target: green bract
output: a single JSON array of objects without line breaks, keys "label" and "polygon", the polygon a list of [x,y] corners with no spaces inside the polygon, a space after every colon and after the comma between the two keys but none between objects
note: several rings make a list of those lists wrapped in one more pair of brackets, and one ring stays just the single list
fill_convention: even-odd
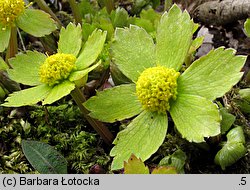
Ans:
[{"label": "green bract", "polygon": [[7,70],[10,78],[15,81],[23,84],[35,87],[16,92],[9,96],[3,106],[16,107],[34,104],[40,101],[44,104],[50,104],[69,94],[75,87],[75,82],[78,81],[84,77],[92,70],[98,66],[101,62],[95,63],[95,62],[103,47],[106,37],[106,32],[102,32],[101,30],[95,30],[89,38],[87,42],[82,47],[82,31],[80,25],[76,26],[71,23],[65,28],[61,28],[60,37],[58,45],[58,53],[47,57],[47,56],[41,53],[29,51],[25,54],[20,54],[8,61],[12,65],[12,69]]},{"label": "green bract", "polygon": [[0,52],[4,51],[7,47],[9,43],[11,30],[11,27],[16,26],[20,28],[24,31],[32,35],[37,37],[41,37],[49,34],[57,28],[55,22],[50,17],[50,15],[40,10],[30,9],[26,8],[23,0],[0,0]]},{"label": "green bract", "polygon": [[[239,81],[243,73],[240,72],[247,57],[243,56],[234,56],[236,50],[220,48],[211,51],[208,55],[204,56],[192,63],[190,67],[177,78],[177,85],[170,86],[167,79],[164,83],[168,84],[168,89],[162,88],[156,81],[147,83],[148,89],[153,86],[157,87],[150,92],[158,91],[154,97],[159,104],[162,101],[169,103],[169,107],[163,106],[165,111],[157,109],[153,111],[146,109],[144,105],[140,101],[136,94],[136,88],[138,88],[138,82],[147,68],[161,67],[168,70],[173,69],[178,72],[182,66],[192,43],[192,36],[196,26],[186,11],[182,12],[175,4],[167,13],[163,14],[157,28],[156,39],[156,44],[149,34],[143,29],[137,26],[131,25],[128,29],[117,28],[115,34],[115,40],[112,46],[112,52],[114,56],[114,60],[120,70],[130,79],[135,83],[118,86],[98,93],[96,97],[91,98],[84,104],[90,112],[90,116],[105,122],[112,122],[125,119],[139,114],[123,131],[119,132],[114,142],[115,145],[110,154],[115,157],[112,164],[112,170],[123,168],[123,162],[127,160],[132,153],[144,161],[157,151],[158,147],[163,143],[168,127],[168,117],[165,110],[169,111],[177,129],[182,136],[191,142],[204,142],[204,137],[217,136],[220,132],[220,115],[217,107],[212,101],[218,97],[222,96],[234,85]],[[160,93],[168,93],[174,92],[177,87],[176,97],[162,100],[158,97]],[[164,80],[161,75],[155,74],[155,80]]]}]

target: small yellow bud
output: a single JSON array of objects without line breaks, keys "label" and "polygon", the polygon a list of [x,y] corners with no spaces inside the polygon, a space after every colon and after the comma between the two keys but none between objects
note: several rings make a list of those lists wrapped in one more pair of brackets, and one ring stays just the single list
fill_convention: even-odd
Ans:
[{"label": "small yellow bud", "polygon": [[60,83],[60,81],[67,79],[71,72],[75,67],[75,63],[76,59],[75,55],[69,54],[58,53],[48,57],[45,61],[40,67],[39,76],[40,74],[40,81],[49,85],[49,86],[53,86],[55,84]]},{"label": "small yellow bud", "polygon": [[1,24],[4,26],[2,27],[9,26],[13,25],[17,17],[23,12],[25,8],[25,4],[23,0],[0,0],[0,24]]},{"label": "small yellow bud", "polygon": [[170,107],[169,103],[170,99],[176,99],[177,95],[177,78],[179,77],[180,73],[175,71],[174,69],[170,69],[162,66],[159,66],[155,67],[149,68],[143,71],[139,77],[137,82],[136,83],[136,93],[138,97],[138,98],[142,104],[144,109],[151,111],[156,111],[160,113],[163,113],[170,109]]}]

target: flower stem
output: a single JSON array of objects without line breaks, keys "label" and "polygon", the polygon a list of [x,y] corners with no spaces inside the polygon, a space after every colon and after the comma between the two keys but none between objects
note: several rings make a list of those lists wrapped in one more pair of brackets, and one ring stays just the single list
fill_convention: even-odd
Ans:
[{"label": "flower stem", "polygon": [[101,122],[92,118],[88,115],[89,113],[89,112],[83,105],[83,104],[86,100],[86,99],[83,94],[77,86],[71,93],[71,95],[74,100],[80,109],[82,113],[85,118],[89,123],[95,130],[103,139],[108,145],[112,145],[111,144],[114,139],[113,135],[112,134],[106,126]]},{"label": "flower stem", "polygon": [[73,14],[75,21],[78,25],[78,23],[81,24],[82,24],[82,20],[81,15],[79,9],[75,0],[68,0]]},{"label": "flower stem", "polygon": [[63,26],[61,22],[50,8],[46,3],[44,0],[35,0],[35,1],[41,9],[51,15],[51,16],[57,23],[58,28],[61,28]]},{"label": "flower stem", "polygon": [[11,67],[8,62],[8,59],[15,56],[18,51],[17,35],[17,29],[16,27],[12,27],[11,30],[11,34],[8,49],[7,47],[7,51],[6,55],[5,60],[9,67],[10,69]]}]

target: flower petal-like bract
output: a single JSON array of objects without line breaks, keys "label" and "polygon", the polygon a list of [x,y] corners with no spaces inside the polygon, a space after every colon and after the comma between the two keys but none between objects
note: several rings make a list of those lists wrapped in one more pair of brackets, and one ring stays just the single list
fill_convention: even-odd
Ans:
[{"label": "flower petal-like bract", "polygon": [[116,170],[122,168],[124,161],[128,160],[132,153],[133,154],[140,158],[144,161],[149,158],[152,154],[156,152],[165,139],[166,133],[168,126],[168,119],[166,114],[159,114],[156,112],[149,112],[145,110],[130,123],[125,130],[119,132],[116,138],[113,142],[115,145],[109,154],[114,157],[111,167],[112,170]]},{"label": "flower petal-like bract", "polygon": [[136,82],[141,73],[146,68],[156,66],[155,51],[155,46],[153,40],[149,34],[143,29],[137,26],[131,25],[130,28],[123,29],[121,28],[117,28],[115,34],[115,41],[112,45],[111,48],[114,55],[114,60],[118,67],[122,72],[124,74],[130,79],[134,82]]},{"label": "flower petal-like bract", "polygon": [[134,116],[138,114],[142,111],[142,107],[135,93],[135,85],[133,84],[128,84],[126,85],[122,85],[112,88],[104,90],[103,92],[97,93],[97,96],[91,97],[84,105],[85,107],[91,111],[90,116],[94,118],[97,118],[102,121],[111,123],[116,121],[120,121]]}]

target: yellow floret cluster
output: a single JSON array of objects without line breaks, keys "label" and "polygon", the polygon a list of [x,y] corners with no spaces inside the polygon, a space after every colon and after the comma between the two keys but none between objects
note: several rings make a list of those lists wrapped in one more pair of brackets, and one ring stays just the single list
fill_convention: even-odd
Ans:
[{"label": "yellow floret cluster", "polygon": [[137,82],[136,83],[136,93],[144,109],[151,111],[156,111],[160,113],[163,113],[170,109],[170,107],[169,103],[170,99],[176,99],[177,95],[177,78],[179,77],[180,73],[175,71],[174,69],[170,69],[162,66],[159,66],[155,67],[149,68],[143,71],[139,77]]},{"label": "yellow floret cluster", "polygon": [[17,17],[23,12],[25,8],[25,4],[23,0],[0,0],[0,24],[1,24],[4,26],[2,27],[9,26],[13,25],[14,22]]},{"label": "yellow floret cluster", "polygon": [[70,74],[73,69],[75,68],[75,64],[76,58],[74,55],[70,54],[57,53],[48,57],[45,61],[40,67],[40,71],[39,73],[40,77],[40,81],[49,85],[50,86],[52,86],[67,78]]}]

